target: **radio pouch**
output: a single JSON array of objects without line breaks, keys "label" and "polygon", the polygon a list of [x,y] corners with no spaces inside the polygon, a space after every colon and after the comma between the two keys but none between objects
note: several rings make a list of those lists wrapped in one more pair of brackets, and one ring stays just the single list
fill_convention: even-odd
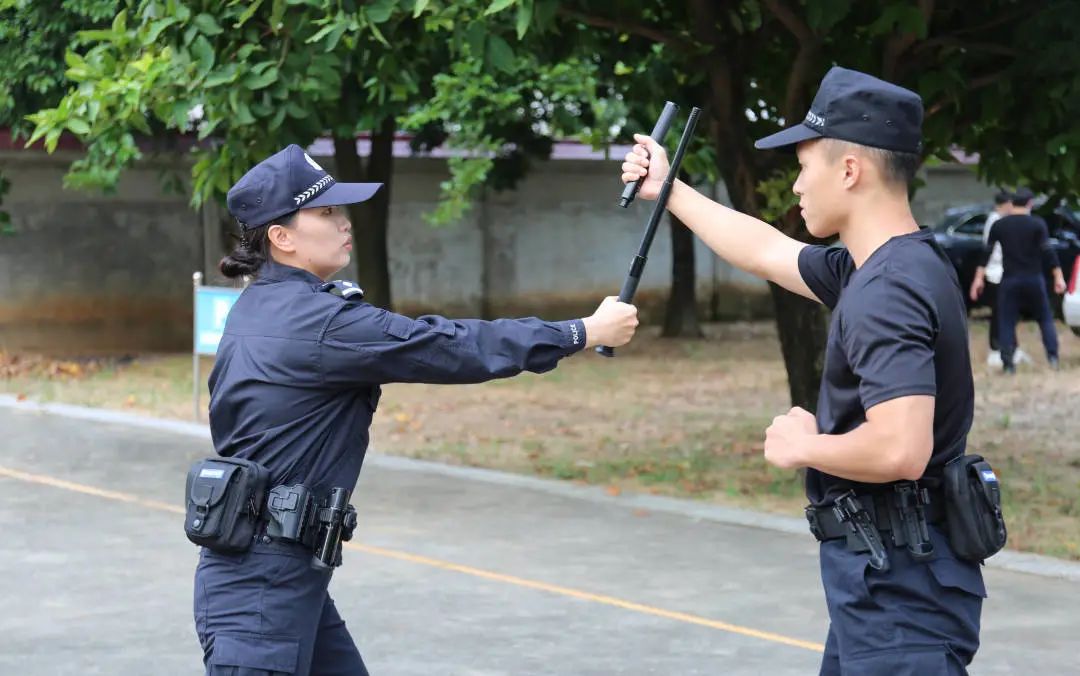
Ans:
[{"label": "radio pouch", "polygon": [[981,562],[1003,548],[1007,539],[1007,531],[1001,507],[1001,493],[999,480],[990,465],[980,455],[964,455],[949,462],[944,469],[944,488],[948,534],[951,546],[958,557],[972,562]]},{"label": "radio pouch", "polygon": [[235,553],[246,551],[252,544],[261,508],[265,501],[269,472],[266,468],[252,461],[228,457],[214,457],[196,461],[188,473],[186,484],[186,510],[185,531],[189,540],[216,552]]}]

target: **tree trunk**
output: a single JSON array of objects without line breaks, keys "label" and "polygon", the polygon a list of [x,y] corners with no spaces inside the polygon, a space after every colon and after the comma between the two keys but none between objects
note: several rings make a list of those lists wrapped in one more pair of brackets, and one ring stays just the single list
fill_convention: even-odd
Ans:
[{"label": "tree trunk", "polygon": [[[816,412],[828,328],[827,319],[828,313],[822,305],[787,291],[770,283],[779,338],[788,378],[792,405],[801,407],[811,412]],[[756,205],[756,196],[753,192],[755,168],[746,158],[736,159],[735,178],[726,182],[730,196],[736,209],[760,218]],[[778,229],[797,240],[808,242],[812,239],[801,220],[789,213],[779,225]]]},{"label": "tree trunk", "polygon": [[788,376],[790,397],[793,406],[799,406],[811,412],[816,412],[818,396],[823,366],[828,326],[828,314],[824,306],[770,283],[782,352]]},{"label": "tree trunk", "polygon": [[662,336],[672,338],[703,338],[703,333],[698,318],[696,296],[696,277],[694,237],[691,231],[672,214],[669,214],[672,250],[672,284],[667,304]]},{"label": "tree trunk", "polygon": [[395,121],[393,117],[387,117],[373,134],[371,152],[364,172],[354,138],[334,136],[336,176],[341,182],[377,182],[385,185],[370,201],[360,204],[350,205],[348,209],[353,228],[354,247],[353,252],[357,280],[365,291],[365,300],[379,307],[391,309],[392,301],[389,273],[387,239],[393,156],[393,140]]},{"label": "tree trunk", "polygon": [[204,275],[203,284],[229,287],[233,282],[222,275],[219,268],[220,262],[225,255],[233,251],[238,241],[240,227],[216,198],[211,198],[203,203],[198,212],[202,230],[201,243],[201,269]]},{"label": "tree trunk", "polygon": [[[759,196],[756,191],[760,178],[768,174],[768,159],[753,150],[746,127],[745,105],[740,81],[741,61],[748,53],[740,42],[725,42],[710,33],[710,21],[716,21],[716,7],[705,0],[694,0],[695,24],[702,35],[720,47],[722,58],[708,59],[712,115],[709,121],[710,133],[718,158],[722,158],[719,168],[733,206],[744,213],[760,218]],[[826,314],[822,306],[789,293],[770,284],[783,356],[788,376],[792,404],[816,412],[817,394],[820,383],[827,332]],[[812,239],[797,214],[788,214],[778,228],[790,237],[806,242]]]}]

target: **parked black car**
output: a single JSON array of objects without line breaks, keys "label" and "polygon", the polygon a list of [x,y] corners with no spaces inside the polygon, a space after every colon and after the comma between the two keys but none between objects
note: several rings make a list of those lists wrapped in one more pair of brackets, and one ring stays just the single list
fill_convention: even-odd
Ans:
[{"label": "parked black car", "polygon": [[[982,303],[972,303],[968,295],[975,270],[981,262],[985,248],[982,235],[985,222],[991,208],[990,204],[973,204],[954,208],[947,211],[941,221],[931,227],[938,242],[946,252],[956,269],[970,309]],[[1066,280],[1070,279],[1072,269],[1080,252],[1080,213],[1061,206],[1048,208],[1044,206],[1034,212],[1046,220],[1050,236],[1050,243],[1057,253]],[[1061,297],[1052,294],[1051,298],[1056,311],[1060,312]],[[1052,288],[1052,279],[1048,272],[1047,277],[1048,288]]]}]

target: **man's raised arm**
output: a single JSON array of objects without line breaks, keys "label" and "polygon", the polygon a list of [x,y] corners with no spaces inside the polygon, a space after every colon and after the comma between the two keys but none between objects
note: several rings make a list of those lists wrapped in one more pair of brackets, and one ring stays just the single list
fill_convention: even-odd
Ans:
[{"label": "man's raised arm", "polygon": [[[772,281],[793,292],[816,301],[820,301],[810,289],[800,274],[798,260],[800,252],[806,245],[785,235],[769,224],[748,215],[714,202],[681,181],[675,180],[667,209],[684,223],[715,253],[737,267],[756,276]],[[627,183],[647,176],[640,189],[639,196],[654,200],[668,171],[668,161],[664,149],[647,135],[634,135],[637,143],[627,155],[622,167],[622,180]]]}]

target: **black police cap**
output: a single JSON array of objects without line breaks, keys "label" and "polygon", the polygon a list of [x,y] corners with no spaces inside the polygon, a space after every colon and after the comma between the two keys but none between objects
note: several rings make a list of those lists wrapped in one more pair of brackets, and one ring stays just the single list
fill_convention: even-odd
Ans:
[{"label": "black police cap", "polygon": [[914,92],[858,71],[833,66],[825,76],[803,121],[798,124],[756,141],[754,146],[759,149],[778,148],[817,138],[831,138],[886,150],[917,154],[922,150],[921,127],[923,116],[922,99]]},{"label": "black police cap", "polygon": [[244,175],[228,192],[227,205],[230,212],[245,230],[267,224],[282,216],[303,208],[344,205],[363,202],[373,197],[383,184],[379,183],[339,183],[297,145],[292,144],[258,164]]}]

